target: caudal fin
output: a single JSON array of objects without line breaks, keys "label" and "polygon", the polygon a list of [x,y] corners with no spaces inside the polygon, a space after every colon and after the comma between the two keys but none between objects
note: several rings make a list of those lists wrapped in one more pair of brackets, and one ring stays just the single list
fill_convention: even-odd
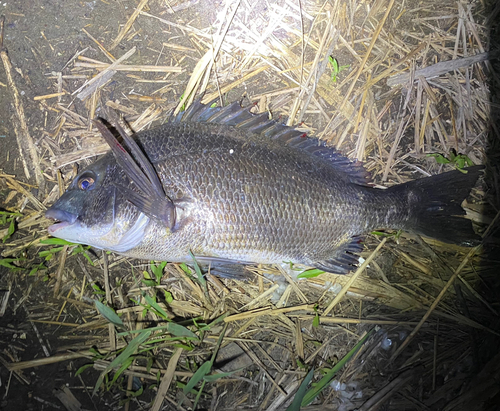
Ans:
[{"label": "caudal fin", "polygon": [[474,231],[470,220],[459,216],[467,214],[460,204],[467,197],[479,178],[483,166],[475,166],[466,169],[467,173],[463,173],[457,170],[426,178],[416,180],[390,188],[395,192],[408,197],[408,203],[411,208],[411,216],[405,228],[426,236],[448,243],[453,243],[466,246],[473,246],[479,244],[481,239]]}]

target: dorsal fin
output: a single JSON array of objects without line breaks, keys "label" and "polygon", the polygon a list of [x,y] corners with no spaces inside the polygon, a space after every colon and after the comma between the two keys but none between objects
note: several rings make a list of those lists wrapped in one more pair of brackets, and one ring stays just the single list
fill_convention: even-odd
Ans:
[{"label": "dorsal fin", "polygon": [[211,123],[231,126],[265,136],[270,139],[278,141],[285,145],[323,159],[327,161],[337,170],[345,174],[349,181],[356,184],[365,185],[370,183],[370,175],[360,162],[351,160],[340,153],[332,147],[328,147],[324,141],[308,136],[304,132],[270,119],[267,113],[255,114],[250,112],[250,107],[243,107],[236,101],[223,108],[202,104],[198,99],[185,111],[170,119],[172,123],[188,122]]}]

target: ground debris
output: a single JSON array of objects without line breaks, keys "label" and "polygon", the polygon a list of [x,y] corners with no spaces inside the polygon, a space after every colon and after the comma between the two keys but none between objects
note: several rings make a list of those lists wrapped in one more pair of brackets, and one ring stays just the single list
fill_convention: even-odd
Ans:
[{"label": "ground debris", "polygon": [[[2,51],[2,60],[8,63],[6,83],[10,94],[0,94],[5,122],[11,118],[17,137],[0,122],[0,211],[9,212],[1,229],[0,289],[1,381],[8,381],[0,408],[7,410],[51,408],[111,410],[126,409],[179,409],[286,410],[311,368],[316,386],[330,371],[333,376],[305,410],[452,409],[460,402],[472,408],[473,395],[484,397],[484,410],[498,394],[492,369],[498,349],[497,244],[490,237],[499,219],[498,170],[488,166],[486,181],[477,188],[465,208],[486,240],[483,250],[440,244],[411,234],[386,232],[367,237],[362,268],[346,276],[330,274],[298,281],[288,267],[251,266],[248,281],[206,275],[206,283],[197,281],[195,272],[182,264],[137,261],[72,244],[47,243],[47,221],[42,214],[83,166],[108,150],[92,122],[97,117],[114,118],[117,111],[135,132],[163,122],[172,111],[183,109],[197,99],[221,105],[240,100],[257,112],[265,112],[320,137],[350,157],[363,161],[376,184],[385,187],[459,167],[464,160],[487,165],[498,157],[498,130],[495,125],[498,87],[495,59],[488,60],[488,37],[499,6],[459,1],[401,3],[390,0],[353,3],[346,1],[164,1],[102,2],[53,1],[47,4],[22,0],[1,6],[6,17],[5,42],[12,54]],[[15,67],[33,80],[24,94],[11,81],[16,75]],[[27,179],[32,176],[41,189],[38,199]],[[343,358],[350,358],[342,368],[333,372]],[[8,102],[15,106],[12,120]],[[13,151],[19,141],[21,156]]]}]

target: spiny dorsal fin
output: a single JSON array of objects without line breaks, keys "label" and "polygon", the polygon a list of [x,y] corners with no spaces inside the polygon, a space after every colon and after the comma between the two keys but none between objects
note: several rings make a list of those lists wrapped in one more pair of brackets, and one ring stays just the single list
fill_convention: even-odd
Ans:
[{"label": "spiny dorsal fin", "polygon": [[288,146],[325,160],[329,162],[335,169],[345,174],[350,182],[364,186],[370,183],[370,175],[360,162],[351,160],[340,153],[332,147],[328,147],[324,141],[308,136],[304,132],[280,123],[274,120],[270,120],[267,113],[255,114],[250,112],[250,107],[241,107],[240,102],[235,102],[225,107],[213,107],[203,104],[198,99],[187,110],[170,119],[172,123],[188,122],[211,123],[231,126],[264,136]]}]

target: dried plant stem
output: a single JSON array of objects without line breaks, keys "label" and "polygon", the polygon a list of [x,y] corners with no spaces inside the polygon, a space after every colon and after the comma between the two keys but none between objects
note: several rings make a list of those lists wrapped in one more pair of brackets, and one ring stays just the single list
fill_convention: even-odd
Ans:
[{"label": "dried plant stem", "polygon": [[372,39],[363,59],[359,65],[358,69],[344,98],[339,109],[339,110],[343,108],[344,104],[348,101],[357,81],[364,69],[367,61],[383,27],[392,9],[395,0],[390,0],[385,13],[383,17],[373,35]]},{"label": "dried plant stem", "polygon": [[20,152],[20,156],[26,178],[30,179],[33,173],[37,184],[40,190],[39,195],[41,199],[45,194],[45,182],[41,168],[38,153],[28,128],[21,98],[13,77],[12,75],[13,67],[8,54],[7,49],[3,47],[3,36],[4,18],[2,15],[1,28],[2,44],[0,48],[0,56],[3,63],[7,79],[8,88],[12,98],[16,116],[12,118],[18,145]]},{"label": "dried plant stem", "polygon": [[85,88],[93,85],[94,83],[99,82],[98,84],[103,84],[100,83],[105,76],[109,75],[109,72],[115,72],[115,67],[135,53],[136,47],[134,46],[120,58],[116,60],[101,72],[93,78],[87,82],[74,92],[73,91],[73,95],[79,93]]},{"label": "dried plant stem", "polygon": [[114,56],[106,50],[106,48],[96,39],[84,28],[80,29],[93,41],[96,43],[99,48],[112,63],[116,60]]},{"label": "dried plant stem", "polygon": [[54,287],[53,294],[56,298],[59,292],[62,280],[62,276],[64,269],[65,264],[67,255],[68,245],[64,245],[62,250],[60,254],[60,260],[58,268],[56,272],[56,283]]},{"label": "dried plant stem", "polygon": [[[420,76],[426,78],[430,78],[439,76],[448,72],[456,70],[460,68],[468,67],[476,63],[488,60],[489,54],[486,52],[472,56],[440,62],[435,64],[415,71],[414,79]],[[393,86],[406,83],[410,78],[410,73],[404,73],[389,78],[386,85]]]},{"label": "dried plant stem", "polygon": [[182,348],[177,348],[174,353],[171,357],[168,364],[167,369],[165,373],[162,378],[158,391],[153,404],[150,411],[159,411],[173,379],[178,362],[183,350]]},{"label": "dried plant stem", "polygon": [[141,0],[141,1],[134,11],[133,13],[126,23],[122,28],[110,47],[109,46],[109,50],[113,50],[120,42],[125,36],[130,29],[133,24],[138,16],[141,12],[144,7],[145,7],[149,0]]},{"label": "dried plant stem", "polygon": [[[183,106],[188,107],[193,102],[196,91],[204,92],[205,89],[208,83],[209,75],[216,58],[221,48],[223,41],[240,3],[239,0],[234,4],[232,12],[231,12],[228,17],[224,28],[222,28],[222,23],[216,37],[217,41],[205,54],[198,62],[190,78],[183,94],[184,98],[179,103],[174,111],[174,115],[178,114]],[[229,1],[226,6],[226,14],[230,5]]]},{"label": "dried plant stem", "polygon": [[[179,73],[182,71],[182,67],[172,66],[164,66],[142,65],[118,65],[113,68],[117,71],[150,72],[157,72],[164,73],[162,72]],[[76,62],[75,66],[79,67],[94,68],[100,70],[107,69],[110,65],[106,63],[94,63]],[[36,97],[35,99],[38,99],[54,97],[60,95],[56,92],[55,95],[43,96]]]},{"label": "dried plant stem", "polygon": [[391,358],[391,362],[395,360],[412,340],[443,298],[446,293],[465,266],[481,247],[480,245],[476,247],[472,248],[451,277],[450,278],[426,313],[422,318],[418,324],[410,334],[403,342],[399,348],[395,351]]},{"label": "dried plant stem", "polygon": [[[111,307],[113,302],[112,300],[111,289],[109,278],[109,269],[108,258],[107,254],[104,250],[102,253],[103,263],[103,272],[105,283],[106,302]],[[116,334],[114,325],[110,322],[108,325],[110,347],[113,352],[116,348]]]}]

